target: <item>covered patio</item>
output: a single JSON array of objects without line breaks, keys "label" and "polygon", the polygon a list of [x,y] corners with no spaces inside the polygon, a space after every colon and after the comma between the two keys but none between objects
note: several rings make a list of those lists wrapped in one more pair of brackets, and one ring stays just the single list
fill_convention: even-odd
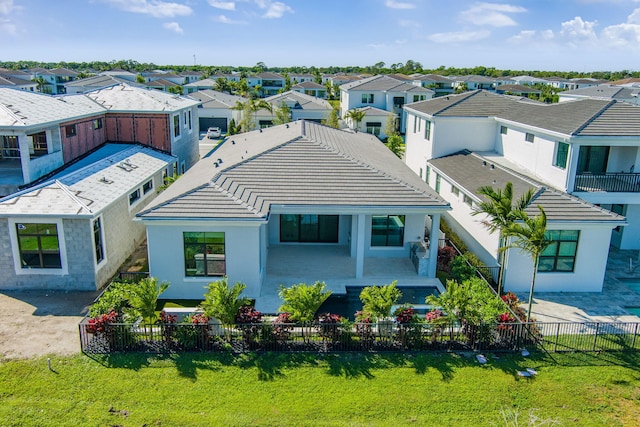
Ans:
[{"label": "covered patio", "polygon": [[445,291],[438,279],[418,275],[410,257],[392,258],[364,258],[364,271],[362,277],[356,278],[356,258],[351,256],[347,245],[272,245],[268,251],[266,272],[261,290],[260,297],[256,302],[256,309],[264,313],[276,313],[282,302],[277,294],[281,284],[286,287],[299,283],[311,284],[317,281],[324,281],[328,290],[335,294],[345,294],[348,286],[358,287],[389,284],[397,279],[398,286],[431,286],[438,287],[440,291]]}]

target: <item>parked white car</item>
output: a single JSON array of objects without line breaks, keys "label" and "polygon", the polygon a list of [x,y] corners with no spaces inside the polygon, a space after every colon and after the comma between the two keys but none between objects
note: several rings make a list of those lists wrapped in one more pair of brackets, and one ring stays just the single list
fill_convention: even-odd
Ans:
[{"label": "parked white car", "polygon": [[207,131],[207,138],[212,139],[220,138],[221,136],[221,129],[218,127],[209,127]]}]

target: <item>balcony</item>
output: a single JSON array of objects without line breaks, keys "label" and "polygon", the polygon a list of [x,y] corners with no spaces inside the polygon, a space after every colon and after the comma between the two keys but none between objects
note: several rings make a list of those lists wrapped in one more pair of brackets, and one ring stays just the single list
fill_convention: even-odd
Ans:
[{"label": "balcony", "polygon": [[640,192],[640,173],[612,173],[594,174],[588,173],[586,174],[580,174],[576,175],[574,187],[574,192]]}]

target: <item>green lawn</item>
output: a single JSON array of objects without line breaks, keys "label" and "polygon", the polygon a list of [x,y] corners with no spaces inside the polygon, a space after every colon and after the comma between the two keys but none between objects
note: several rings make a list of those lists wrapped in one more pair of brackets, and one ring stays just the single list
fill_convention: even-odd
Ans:
[{"label": "green lawn", "polygon": [[[532,408],[542,419],[558,419],[559,425],[584,426],[636,425],[640,415],[640,354],[548,355],[535,353],[532,357],[487,355],[490,362],[480,366],[472,355],[441,354],[399,355],[342,354],[321,356],[300,354],[271,354],[234,356],[226,354],[190,354],[153,358],[142,355],[124,355],[95,360],[85,356],[51,358],[53,372],[48,371],[46,358],[0,362],[0,426],[370,426],[477,426],[504,425],[501,412],[518,411],[522,427]],[[535,368],[539,374],[533,379],[518,378],[516,371],[527,367]]]}]

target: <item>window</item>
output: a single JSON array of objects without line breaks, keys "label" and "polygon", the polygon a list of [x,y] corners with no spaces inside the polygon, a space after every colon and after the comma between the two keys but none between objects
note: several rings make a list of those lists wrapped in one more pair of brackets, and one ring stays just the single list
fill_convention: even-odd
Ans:
[{"label": "window", "polygon": [[93,129],[96,130],[100,129],[103,127],[102,118],[98,118],[98,119],[93,120]]},{"label": "window", "polygon": [[429,165],[426,166],[425,179],[425,181],[428,185],[430,180],[430,175],[431,169]]},{"label": "window", "polygon": [[525,141],[528,142],[533,143],[534,141],[534,134],[530,133],[526,133],[525,137]]},{"label": "window", "polygon": [[374,102],[374,94],[362,94],[362,103],[365,104],[373,104]]},{"label": "window", "polygon": [[405,102],[405,98],[403,97],[393,97],[393,104],[394,108],[401,109]]},{"label": "window", "polygon": [[413,132],[416,133],[417,129],[418,116],[414,116],[414,121]]},{"label": "window", "polygon": [[2,136],[2,145],[0,153],[0,158],[5,159],[19,159],[20,157],[19,141],[17,136],[10,136],[4,135],[6,136]]},{"label": "window", "polygon": [[62,267],[59,244],[57,226],[56,224],[40,224],[34,223],[26,224],[17,222],[16,227],[22,269],[37,268],[55,268],[59,269]]},{"label": "window", "polygon": [[426,100],[426,96],[424,95],[413,95],[413,102],[416,102]]},{"label": "window", "polygon": [[149,192],[153,189],[153,180],[149,180],[143,184],[143,194],[147,194]]},{"label": "window", "polygon": [[306,242],[329,243],[338,243],[339,216],[335,215],[304,215],[284,214],[280,216],[280,242]]},{"label": "window", "polygon": [[187,120],[188,120],[187,114],[185,111],[183,115],[184,119],[184,125],[186,128],[187,124]]},{"label": "window", "polygon": [[74,124],[72,125],[66,125],[65,128],[65,135],[67,138],[72,137],[76,135],[76,125]]},{"label": "window", "polygon": [[192,119],[191,112],[189,109],[188,114],[188,129],[191,130],[192,128]]},{"label": "window", "polygon": [[30,158],[34,158],[49,154],[48,153],[48,148],[47,143],[46,132],[43,131],[36,134],[28,135],[32,138],[33,148],[32,152],[30,152]]},{"label": "window", "polygon": [[366,125],[366,132],[374,135],[379,136],[381,128],[381,122],[367,122]]},{"label": "window", "polygon": [[273,121],[271,120],[259,120],[259,128],[261,129],[268,128],[273,126]]},{"label": "window", "polygon": [[506,135],[508,131],[508,128],[505,126],[500,126],[500,133],[504,135]]},{"label": "window", "polygon": [[572,272],[574,271],[579,235],[579,230],[552,230],[545,233],[545,238],[553,242],[544,250],[540,256],[538,268],[538,272]]},{"label": "window", "polygon": [[173,117],[174,133],[174,137],[176,137],[180,136],[180,130],[179,115],[174,115]]},{"label": "window", "polygon": [[436,178],[435,189],[436,193],[440,194],[441,180],[441,176],[438,174],[436,174]]},{"label": "window", "polygon": [[466,195],[467,194],[463,195],[463,202],[469,206],[472,207],[473,202],[472,198],[468,196]]},{"label": "window", "polygon": [[96,264],[99,264],[104,258],[104,248],[103,243],[101,221],[99,217],[93,221],[93,228],[94,244],[96,260]]},{"label": "window", "polygon": [[139,187],[138,189],[129,194],[129,204],[130,206],[134,204],[137,200],[139,200],[141,196]]},{"label": "window", "polygon": [[554,162],[554,166],[556,166],[560,168],[565,169],[567,165],[569,146],[567,143],[559,142],[558,141],[556,149],[556,154]]},{"label": "window", "polygon": [[395,246],[404,246],[404,233],[405,215],[388,215],[386,216],[372,216],[371,246]]},{"label": "window", "polygon": [[184,252],[185,276],[190,277],[223,276],[226,275],[225,232],[183,232]]},{"label": "window", "polygon": [[425,139],[430,140],[431,134],[431,122],[428,120],[426,120],[425,123]]},{"label": "window", "polygon": [[459,196],[459,190],[456,186],[452,185],[451,187],[451,191],[455,196]]}]

